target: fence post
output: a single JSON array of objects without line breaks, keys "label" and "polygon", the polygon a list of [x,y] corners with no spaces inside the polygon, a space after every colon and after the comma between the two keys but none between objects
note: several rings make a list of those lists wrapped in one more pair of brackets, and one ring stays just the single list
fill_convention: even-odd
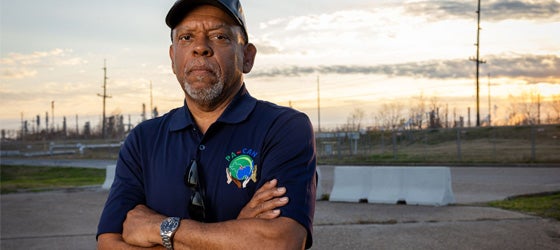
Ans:
[{"label": "fence post", "polygon": [[339,160],[342,159],[342,149],[343,145],[342,140],[340,136],[337,136],[337,148],[338,154],[337,152],[337,157]]},{"label": "fence post", "polygon": [[457,142],[456,140],[457,146],[457,153],[458,161],[462,161],[461,143],[461,128],[459,127],[457,127]]},{"label": "fence post", "polygon": [[396,141],[397,143],[396,136],[396,132],[394,129],[392,132],[393,148],[393,152],[394,160],[398,159],[397,158],[397,148]]},{"label": "fence post", "polygon": [[531,136],[530,134],[531,142],[531,161],[533,164],[536,160],[536,142],[535,144],[536,136],[536,129],[534,124],[532,124],[531,127]]},{"label": "fence post", "polygon": [[383,155],[384,154],[385,146],[384,134],[385,130],[383,128],[381,131],[381,155]]},{"label": "fence post", "polygon": [[491,127],[492,131],[492,135],[491,139],[492,137],[493,153],[493,159],[496,160],[496,146],[497,142],[496,135],[496,129],[495,127]]},{"label": "fence post", "polygon": [[428,133],[427,131],[428,129],[424,130],[419,130],[422,131],[423,131],[424,137],[424,148],[423,146],[424,152],[424,160],[428,159],[427,158],[428,152],[427,154],[428,142]]}]

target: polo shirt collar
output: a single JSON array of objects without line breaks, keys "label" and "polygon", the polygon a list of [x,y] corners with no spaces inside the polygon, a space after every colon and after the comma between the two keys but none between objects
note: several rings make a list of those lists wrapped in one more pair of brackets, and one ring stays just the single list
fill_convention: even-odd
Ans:
[{"label": "polo shirt collar", "polygon": [[182,130],[190,126],[194,126],[194,123],[190,113],[187,108],[186,101],[184,101],[184,106],[180,108],[175,112],[171,115],[169,130],[172,132]]},{"label": "polo shirt collar", "polygon": [[218,122],[233,124],[242,122],[242,121],[246,120],[256,105],[257,100],[250,95],[244,83],[241,88],[236,95],[232,101],[218,120]]},{"label": "polo shirt collar", "polygon": [[[228,106],[224,112],[216,122],[227,123],[232,124],[239,123],[247,119],[249,115],[253,110],[257,102],[255,98],[250,95],[246,88],[244,83],[241,88],[236,95],[232,101]],[[191,115],[185,100],[184,102],[184,106],[180,108],[175,112],[172,115],[169,128],[172,132],[184,129],[190,126],[195,126],[194,120]]]}]

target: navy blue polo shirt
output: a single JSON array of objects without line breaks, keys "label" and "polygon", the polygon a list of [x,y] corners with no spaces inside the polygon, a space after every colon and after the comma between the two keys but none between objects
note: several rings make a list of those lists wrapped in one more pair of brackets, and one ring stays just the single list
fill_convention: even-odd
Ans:
[{"label": "navy blue polo shirt", "polygon": [[308,231],[307,247],[311,246],[312,240],[311,236],[315,202],[316,181],[315,177],[316,163],[314,137],[311,123],[306,115],[297,111],[253,98],[243,86],[232,102],[217,121],[211,125],[205,134],[201,133],[195,124],[187,106],[172,110],[161,117],[146,121],[134,128],[127,138],[119,154],[115,178],[98,227],[98,235],[104,233],[122,233],[122,225],[126,217],[127,212],[139,204],[144,204],[162,215],[189,218],[188,207],[192,191],[185,185],[184,177],[190,163],[195,159],[198,163],[199,176],[204,190],[207,222],[218,222],[236,219],[242,208],[249,202],[256,190],[268,181],[277,178],[279,187],[286,187],[290,203],[280,208],[282,216],[291,218],[303,225]]}]

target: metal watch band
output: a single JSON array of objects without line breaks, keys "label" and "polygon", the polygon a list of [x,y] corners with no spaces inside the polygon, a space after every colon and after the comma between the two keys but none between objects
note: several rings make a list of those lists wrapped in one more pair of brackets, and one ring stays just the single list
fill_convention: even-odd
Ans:
[{"label": "metal watch band", "polygon": [[160,226],[160,232],[162,239],[162,244],[165,248],[169,250],[173,250],[173,237],[179,226],[180,221],[180,217],[170,217],[163,220]]},{"label": "metal watch band", "polygon": [[169,237],[165,235],[162,235],[162,239],[163,245],[165,248],[169,250],[173,250],[173,248],[172,239]]}]

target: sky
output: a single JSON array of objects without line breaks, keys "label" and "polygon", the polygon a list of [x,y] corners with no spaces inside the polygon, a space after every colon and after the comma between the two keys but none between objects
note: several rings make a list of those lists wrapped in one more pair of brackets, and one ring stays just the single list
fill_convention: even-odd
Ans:
[{"label": "sky", "polygon": [[[382,104],[399,102],[408,105],[421,95],[427,98],[435,98],[458,115],[465,116],[476,106],[475,62],[468,60],[476,55],[476,1],[451,1],[429,0],[412,1],[330,0],[286,0],[282,1],[242,0],[251,42],[256,45],[258,52],[254,68],[244,79],[252,96],[286,106],[291,106],[306,113],[316,128],[319,124],[317,99],[320,95],[320,123],[322,127],[335,127],[346,123],[350,113],[358,107],[365,111],[366,121],[371,123]],[[43,126],[46,111],[51,117],[54,100],[54,123],[60,127],[64,116],[72,129],[77,121],[81,128],[86,120],[98,125],[102,112],[103,74],[104,61],[107,68],[107,115],[122,114],[136,124],[141,119],[142,105],[157,108],[160,115],[183,104],[183,93],[172,72],[168,52],[170,43],[169,30],[163,19],[174,0],[108,0],[86,1],[64,0],[0,0],[0,129],[20,129],[22,119],[32,121],[39,114]],[[560,1],[546,0],[481,0],[480,56],[486,63],[480,66],[481,117],[488,114],[488,92],[497,120],[505,114],[510,96],[516,96],[528,91],[539,91],[543,102],[550,101],[553,95],[560,95]]]}]

